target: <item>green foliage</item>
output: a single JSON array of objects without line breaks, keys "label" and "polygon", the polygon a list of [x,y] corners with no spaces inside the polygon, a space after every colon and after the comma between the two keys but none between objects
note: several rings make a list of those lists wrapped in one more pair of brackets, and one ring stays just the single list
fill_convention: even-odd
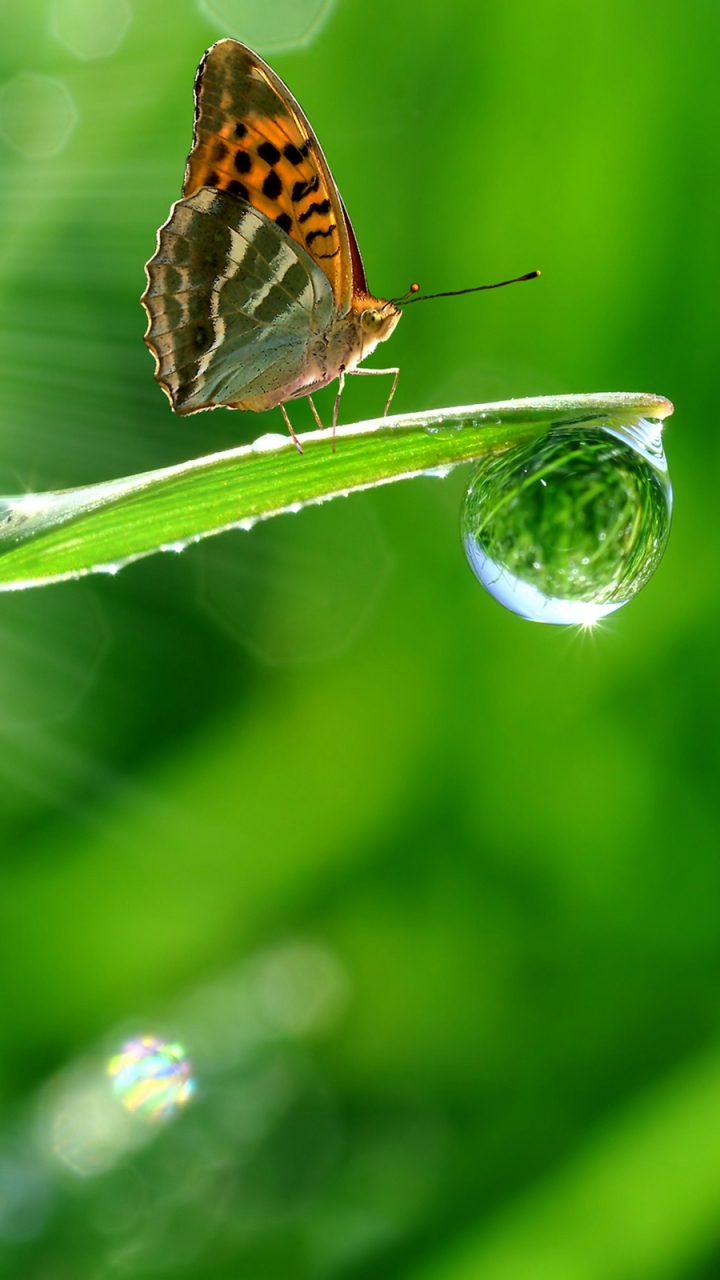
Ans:
[{"label": "green foliage", "polygon": [[248,528],[259,519],[300,509],[304,505],[438,468],[448,468],[538,435],[557,424],[574,423],[584,427],[612,415],[667,414],[672,407],[660,397],[618,394],[602,396],[555,397],[435,411],[342,428],[337,452],[331,452],[329,440],[318,432],[302,437],[302,458],[289,438],[269,436],[248,447],[143,475],[74,490],[7,501],[0,533],[0,588],[32,586],[104,569],[114,571],[127,562],[163,549],[182,550],[190,541],[240,525]]},{"label": "green foliage", "polygon": [[[409,308],[382,358],[401,367],[397,412],[602,387],[655,388],[678,407],[665,441],[676,491],[675,532],[648,590],[589,637],[528,625],[495,606],[472,578],[457,545],[464,474],[383,486],[130,566],[121,573],[0,597],[0,1175],[0,1260],[6,1276],[265,1280],[532,1274],[612,1280],[711,1280],[720,1254],[716,1044],[720,1014],[720,714],[716,393],[719,169],[718,6],[630,3],[339,0],[315,42],[272,60],[315,126],[358,232],[372,290],[395,297],[417,278],[428,293],[543,269],[535,284]],[[32,0],[0,7],[0,84],[28,72],[65,85],[77,115],[64,150],[38,159],[0,139],[0,487],[5,494],[52,492],[168,468],[283,430],[280,414],[174,417],[153,379],[139,299],[157,228],[178,196],[191,133],[191,80],[204,47],[225,32],[193,4],[133,2],[133,23],[114,55],[82,60],[51,34],[57,4]],[[12,1193],[33,1189],[19,1135],[35,1144],[49,1077],[96,1047],[110,1055],[126,1031],[178,1031],[193,992],[288,939],[314,939],[347,974],[349,998],[336,1023],[215,1085],[202,1071],[197,1103],[157,1141],[102,1179],[50,1177],[54,1202],[13,1220]],[[353,379],[343,398],[345,420],[371,421],[383,410],[379,379]],[[219,1024],[241,1025],[220,1002]],[[313,426],[298,405],[295,428]]]}]

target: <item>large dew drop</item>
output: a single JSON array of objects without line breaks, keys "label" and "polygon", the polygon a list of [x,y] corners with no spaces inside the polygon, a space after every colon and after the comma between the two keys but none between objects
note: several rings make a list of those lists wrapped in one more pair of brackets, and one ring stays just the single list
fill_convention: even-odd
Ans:
[{"label": "large dew drop", "polygon": [[477,578],[495,599],[527,619],[548,623],[590,625],[625,604],[646,584],[662,557],[670,529],[672,494],[658,423],[636,418],[633,422],[554,428],[545,436],[485,458],[473,474],[463,511],[462,530],[466,553]]}]

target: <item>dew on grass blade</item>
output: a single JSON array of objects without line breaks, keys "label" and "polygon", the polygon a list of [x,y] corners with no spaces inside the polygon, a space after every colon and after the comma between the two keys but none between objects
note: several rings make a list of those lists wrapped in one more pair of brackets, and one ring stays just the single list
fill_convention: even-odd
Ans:
[{"label": "dew on grass blade", "polygon": [[549,623],[590,625],[625,604],[646,584],[662,557],[670,529],[672,494],[658,423],[637,417],[625,420],[608,418],[604,423],[553,428],[546,436],[486,457],[473,474],[463,509],[462,534],[468,560],[480,582],[496,600],[527,619]]}]

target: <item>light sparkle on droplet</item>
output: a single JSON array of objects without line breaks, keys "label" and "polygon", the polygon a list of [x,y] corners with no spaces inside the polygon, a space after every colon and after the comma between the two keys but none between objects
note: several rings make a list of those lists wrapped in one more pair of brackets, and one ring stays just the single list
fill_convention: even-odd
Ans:
[{"label": "light sparkle on droplet", "polygon": [[107,1070],[112,1081],[113,1091],[128,1111],[153,1122],[167,1118],[188,1101],[195,1088],[190,1065],[180,1044],[167,1043],[153,1036],[142,1036],[127,1041],[119,1053],[108,1061]]}]

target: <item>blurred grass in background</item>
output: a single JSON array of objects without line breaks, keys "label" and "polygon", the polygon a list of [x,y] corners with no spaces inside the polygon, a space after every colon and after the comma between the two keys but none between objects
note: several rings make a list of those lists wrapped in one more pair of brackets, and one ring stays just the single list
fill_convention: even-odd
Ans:
[{"label": "blurred grass in background", "polygon": [[[169,1274],[193,1277],[417,1276],[441,1280],[626,1280],[720,1275],[720,869],[717,449],[715,420],[719,10],[711,3],[619,3],[340,0],[309,46],[272,57],[314,123],[353,218],[373,290],[395,296],[417,278],[428,293],[542,268],[538,285],[409,311],[391,343],[401,369],[396,411],[541,393],[642,390],[670,395],[677,407],[666,437],[677,501],[674,534],[663,566],[642,597],[589,636],[530,626],[494,606],[470,575],[458,539],[462,476],[392,486],[131,567],[118,576],[0,599],[0,954],[3,1138],[0,1144],[0,1271],[32,1280]],[[180,186],[191,134],[193,73],[205,46],[233,29],[186,0],[122,3],[0,4],[0,362],[0,486],[7,492],[75,485],[160,466],[281,429],[280,414],[172,417],[142,342],[143,265]],[[197,1028],[198,1100],[152,1144],[94,1179],[42,1173],[33,1120],[50,1076],[96,1046],[113,1053],[125,1031],[183,1028],[183,1001],[215,1008],[206,984],[289,940],[308,939],[335,965],[349,994],[335,1021],[257,1041],[204,1077]],[[345,392],[345,420],[378,413],[382,393],[361,379]],[[223,994],[217,1016],[241,1027],[245,1015]]]}]

